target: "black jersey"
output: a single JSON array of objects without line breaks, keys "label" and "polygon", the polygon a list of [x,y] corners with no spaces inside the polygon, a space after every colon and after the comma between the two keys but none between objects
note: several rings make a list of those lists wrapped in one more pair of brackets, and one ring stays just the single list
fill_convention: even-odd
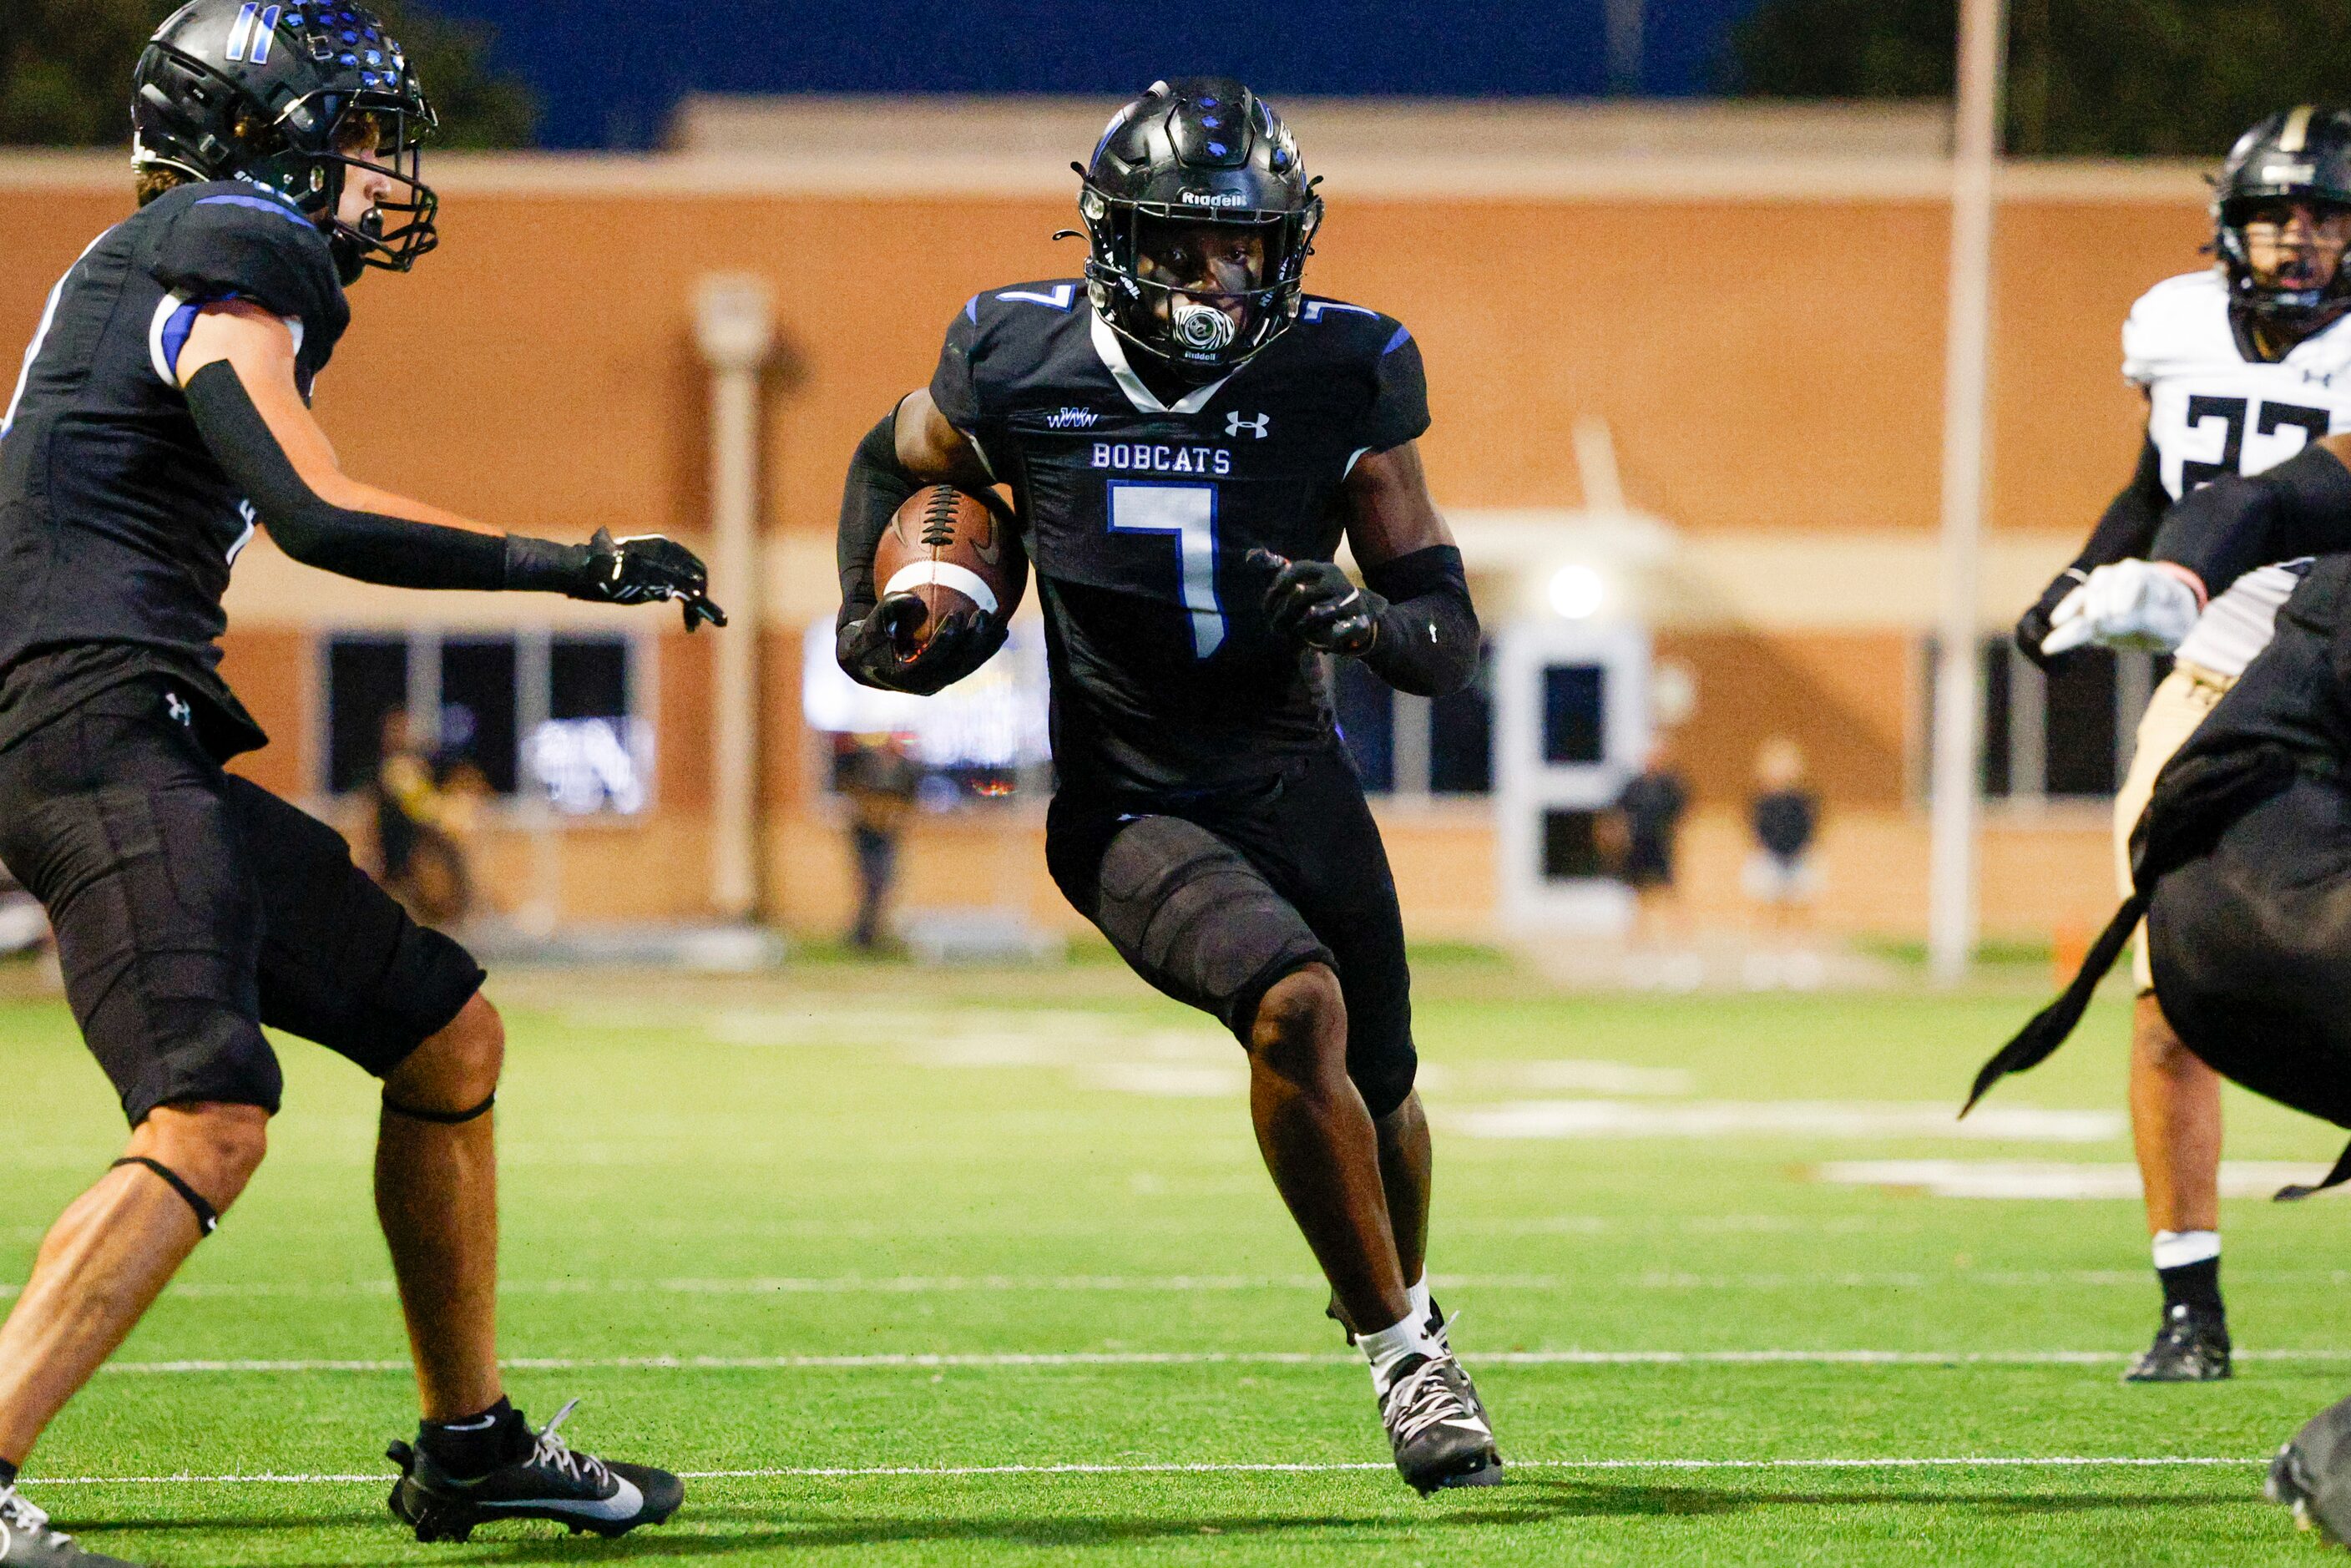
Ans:
[{"label": "black jersey", "polygon": [[1082,283],[1059,279],[981,293],[953,321],[930,392],[942,413],[976,443],[994,474],[1015,488],[1046,619],[1053,696],[1053,751],[1063,788],[1108,792],[1204,790],[1276,769],[1284,758],[1332,747],[1336,736],[1321,660],[1274,633],[1261,612],[1270,575],[1244,559],[1258,546],[1294,559],[1331,559],[1342,536],[1341,485],[1357,459],[1417,437],[1429,424],[1421,358],[1408,332],[1391,318],[1361,307],[1309,298],[1294,325],[1227,378],[1164,403],[1132,370],[1121,340],[1091,309]]},{"label": "black jersey", "polygon": [[50,293],[0,432],[0,747],[104,686],[150,672],[167,673],[209,708],[207,735],[219,749],[248,749],[265,738],[217,674],[230,568],[255,529],[255,516],[200,438],[173,368],[202,305],[231,297],[249,300],[287,319],[297,340],[298,388],[306,398],[350,320],[328,240],[310,220],[275,194],[239,182],[191,184],[169,192],[97,238]]}]

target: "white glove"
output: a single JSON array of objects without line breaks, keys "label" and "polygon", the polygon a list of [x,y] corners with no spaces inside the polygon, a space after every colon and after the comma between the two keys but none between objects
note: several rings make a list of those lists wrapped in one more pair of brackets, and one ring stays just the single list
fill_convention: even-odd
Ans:
[{"label": "white glove", "polygon": [[2105,647],[2168,653],[2176,648],[2195,624],[2203,609],[2196,591],[2179,571],[2141,559],[2126,559],[2097,568],[2052,611],[2053,630],[2042,643],[2043,653],[2053,655],[2093,643]]}]

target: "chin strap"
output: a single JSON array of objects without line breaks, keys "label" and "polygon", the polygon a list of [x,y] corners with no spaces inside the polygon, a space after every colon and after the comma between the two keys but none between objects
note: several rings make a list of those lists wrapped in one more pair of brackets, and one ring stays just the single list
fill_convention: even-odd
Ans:
[{"label": "chin strap", "polygon": [[474,1107],[457,1112],[445,1112],[405,1106],[392,1100],[387,1092],[381,1103],[385,1113],[405,1119],[439,1125],[458,1125],[472,1122],[489,1113],[496,1103],[496,1094],[494,1091],[491,1095]]},{"label": "chin strap", "polygon": [[147,1169],[165,1182],[193,1211],[203,1233],[208,1237],[217,1229],[220,1218],[218,1211],[183,1178],[158,1161],[146,1156],[130,1155],[111,1163],[110,1170],[133,1165]]}]

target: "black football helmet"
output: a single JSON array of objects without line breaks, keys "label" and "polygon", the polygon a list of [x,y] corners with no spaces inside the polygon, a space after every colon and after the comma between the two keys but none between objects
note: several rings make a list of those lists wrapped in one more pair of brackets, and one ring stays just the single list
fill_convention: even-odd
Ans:
[{"label": "black football helmet", "polygon": [[[1081,179],[1080,207],[1092,246],[1085,273],[1093,307],[1122,338],[1194,383],[1204,383],[1228,374],[1288,329],[1299,311],[1302,268],[1323,211],[1291,135],[1273,111],[1236,79],[1189,78],[1157,83],[1114,115],[1088,163],[1073,165]],[[1145,276],[1155,240],[1171,231],[1202,225],[1249,233],[1263,240],[1263,260],[1249,287],[1184,287]]]},{"label": "black football helmet", "polygon": [[[347,284],[367,266],[403,272],[437,244],[437,196],[421,179],[421,145],[438,121],[401,48],[373,13],[347,0],[289,0],[277,5],[241,0],[193,0],[162,23],[143,52],[133,77],[134,164],[172,168],[200,181],[243,179],[286,195],[327,232]],[[343,223],[338,213],[348,169],[359,162],[345,152],[362,133],[372,137],[376,155],[404,193],[404,199],[383,202],[359,225]]]},{"label": "black football helmet", "polygon": [[2304,201],[2316,207],[2351,211],[2351,110],[2304,105],[2266,119],[2241,136],[2228,157],[2215,188],[2212,213],[2216,227],[2215,246],[2229,282],[2231,312],[2241,342],[2246,342],[2248,322],[2275,326],[2283,335],[2297,341],[2325,329],[2351,309],[2351,278],[2342,262],[2324,283],[2295,287],[2262,282],[2252,267],[2244,228],[2267,204]]}]

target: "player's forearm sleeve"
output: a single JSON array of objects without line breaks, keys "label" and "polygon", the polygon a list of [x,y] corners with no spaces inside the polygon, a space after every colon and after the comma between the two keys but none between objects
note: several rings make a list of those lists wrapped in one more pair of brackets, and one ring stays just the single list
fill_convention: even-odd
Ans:
[{"label": "player's forearm sleeve", "polygon": [[2157,534],[2151,559],[2175,563],[2194,571],[2214,597],[2244,574],[2267,562],[2351,550],[2351,469],[2323,445],[2313,445],[2260,476],[2226,476],[2191,493],[2169,510]]},{"label": "player's forearm sleeve", "polygon": [[294,560],[362,580],[403,588],[496,590],[508,587],[507,538],[335,507],[316,494],[295,468],[230,364],[220,361],[199,371],[185,388],[188,405],[206,445],[232,481],[241,489],[272,538]]},{"label": "player's forearm sleeve", "polygon": [[894,408],[861,440],[852,459],[845,483],[837,536],[837,564],[842,601],[837,623],[842,625],[862,619],[877,602],[871,571],[875,550],[898,509],[921,486],[897,456],[895,433],[897,413]]},{"label": "player's forearm sleeve", "polygon": [[2073,561],[2074,570],[2084,573],[2123,559],[2147,558],[2170,498],[2161,481],[2160,455],[2151,441],[2145,442],[2133,478],[2108,506],[2079,556]]},{"label": "player's forearm sleeve", "polygon": [[1389,601],[1378,619],[1378,632],[1364,662],[1396,690],[1425,697],[1447,695],[1465,688],[1476,675],[1480,658],[1480,631],[1458,549],[1436,545],[1364,570],[1364,584]]}]

